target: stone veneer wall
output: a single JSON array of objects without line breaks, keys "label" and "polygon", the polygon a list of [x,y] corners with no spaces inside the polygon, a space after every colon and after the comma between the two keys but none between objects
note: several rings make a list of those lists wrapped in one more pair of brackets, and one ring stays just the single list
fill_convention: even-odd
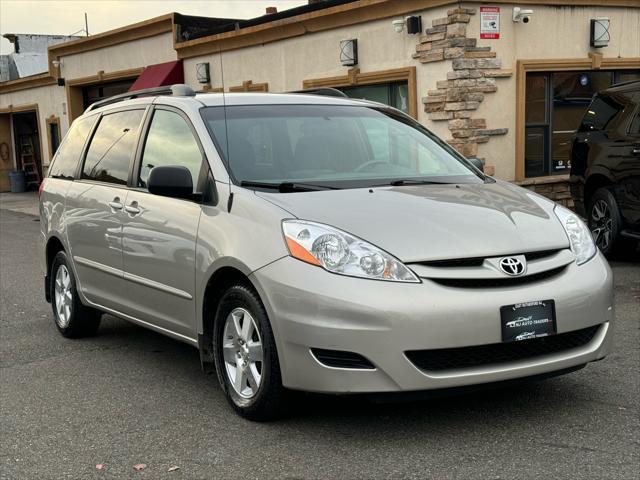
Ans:
[{"label": "stone veneer wall", "polygon": [[529,179],[516,183],[523,187],[533,191],[569,208],[573,209],[574,203],[571,196],[570,185],[565,175],[555,178],[544,177]]},{"label": "stone veneer wall", "polygon": [[[432,26],[420,38],[413,57],[424,64],[432,62],[451,60],[452,70],[447,73],[447,77],[437,82],[435,90],[427,91],[427,96],[422,99],[425,111],[433,121],[447,121],[452,138],[446,141],[467,157],[476,157],[478,153],[478,144],[488,142],[492,136],[507,134],[508,128],[487,128],[486,118],[472,118],[473,113],[485,98],[485,94],[496,92],[498,88],[497,79],[511,76],[513,71],[501,69],[501,61],[496,58],[496,52],[492,52],[490,47],[478,47],[476,38],[467,38],[467,25],[477,10],[469,8],[456,8],[447,11],[447,17],[432,20]],[[485,169],[489,175],[494,175],[494,167],[486,164]]]},{"label": "stone veneer wall", "polygon": [[[476,157],[478,153],[478,144],[489,142],[492,136],[507,134],[508,128],[487,128],[487,121],[483,118],[472,118],[474,112],[485,98],[486,94],[498,91],[498,79],[512,77],[512,70],[502,69],[501,60],[496,57],[490,46],[477,47],[477,38],[467,38],[467,26],[477,9],[469,8],[455,8],[447,11],[447,17],[432,20],[432,24],[419,39],[413,58],[424,64],[443,61],[451,61],[452,70],[447,73],[447,78],[436,82],[436,90],[430,90],[422,100],[426,112],[432,121],[447,121],[451,137],[447,142],[466,157]],[[566,177],[531,179],[516,183],[568,207],[573,207],[568,181]],[[494,175],[496,169],[491,165],[485,165],[485,172],[489,175]]]}]

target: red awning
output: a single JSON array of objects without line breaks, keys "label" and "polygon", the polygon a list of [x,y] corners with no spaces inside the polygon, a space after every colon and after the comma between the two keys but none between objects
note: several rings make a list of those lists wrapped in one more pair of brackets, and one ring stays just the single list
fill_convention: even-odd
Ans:
[{"label": "red awning", "polygon": [[130,92],[150,88],[175,84],[184,83],[184,76],[182,60],[178,60],[159,64],[151,65],[145,68],[128,91]]}]

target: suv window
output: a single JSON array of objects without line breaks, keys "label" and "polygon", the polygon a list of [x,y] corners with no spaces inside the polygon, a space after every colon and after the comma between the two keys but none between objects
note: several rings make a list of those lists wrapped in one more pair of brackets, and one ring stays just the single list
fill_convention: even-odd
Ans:
[{"label": "suv window", "polygon": [[126,184],[133,152],[136,142],[139,126],[144,113],[144,110],[130,110],[104,115],[101,119],[88,149],[83,169],[82,178],[118,184]]},{"label": "suv window", "polygon": [[629,132],[629,134],[634,135],[640,135],[640,107],[636,112],[634,117],[630,125]]},{"label": "suv window", "polygon": [[79,119],[73,123],[63,142],[59,147],[49,170],[49,176],[56,178],[73,179],[75,175],[82,149],[89,134],[96,116]]},{"label": "suv window", "polygon": [[580,132],[587,132],[597,130],[604,130],[611,121],[624,107],[624,106],[607,96],[596,96],[588,108],[584,116],[579,129]]},{"label": "suv window", "polygon": [[157,166],[172,166],[179,165],[188,168],[191,172],[194,189],[198,189],[200,181],[208,169],[204,169],[203,155],[189,125],[179,114],[171,111],[158,109],[154,112],[145,143],[138,180],[138,186],[145,187],[147,180],[152,169]]}]

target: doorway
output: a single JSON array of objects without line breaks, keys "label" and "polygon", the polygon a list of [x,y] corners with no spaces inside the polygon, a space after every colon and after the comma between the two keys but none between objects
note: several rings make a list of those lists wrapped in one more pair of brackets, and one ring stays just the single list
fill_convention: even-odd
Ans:
[{"label": "doorway", "polygon": [[11,113],[13,129],[13,150],[15,153],[15,170],[25,170],[27,187],[31,189],[37,189],[43,174],[40,135],[38,124],[37,111],[28,111]]}]

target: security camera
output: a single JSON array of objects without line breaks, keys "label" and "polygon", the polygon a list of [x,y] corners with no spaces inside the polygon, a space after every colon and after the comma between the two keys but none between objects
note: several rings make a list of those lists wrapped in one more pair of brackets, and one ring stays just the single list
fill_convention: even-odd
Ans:
[{"label": "security camera", "polygon": [[534,12],[530,9],[523,9],[519,7],[513,7],[513,14],[512,18],[514,22],[523,23],[529,23]]},{"label": "security camera", "polygon": [[396,33],[400,33],[403,31],[405,24],[405,19],[396,19],[398,20],[393,20],[392,23],[394,29]]}]

